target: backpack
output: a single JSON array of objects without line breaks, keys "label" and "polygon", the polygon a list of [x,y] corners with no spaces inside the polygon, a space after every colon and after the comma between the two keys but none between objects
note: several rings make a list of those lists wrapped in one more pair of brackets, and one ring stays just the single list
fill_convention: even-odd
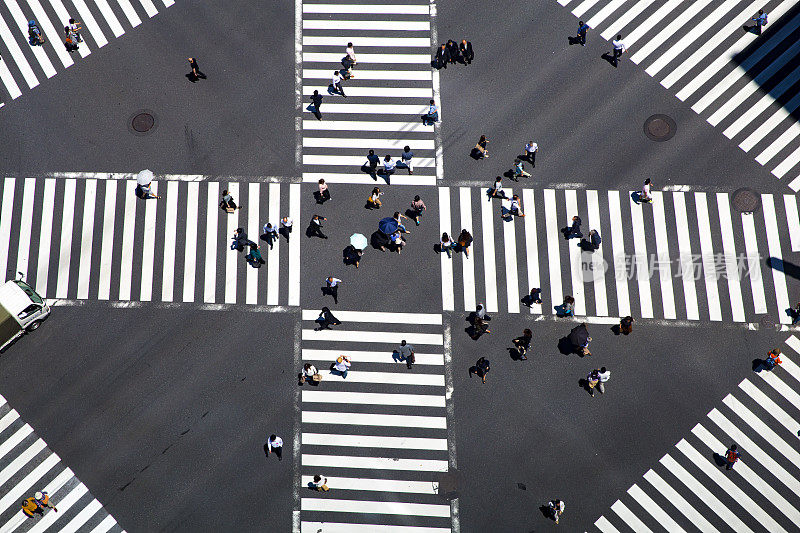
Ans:
[{"label": "backpack", "polygon": [[727,461],[732,463],[737,461],[739,456],[737,452],[732,450],[728,450],[726,454],[726,459]]}]

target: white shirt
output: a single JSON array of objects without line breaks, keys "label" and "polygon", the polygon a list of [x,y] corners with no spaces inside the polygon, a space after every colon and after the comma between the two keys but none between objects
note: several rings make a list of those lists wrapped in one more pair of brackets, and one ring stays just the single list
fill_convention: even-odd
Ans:
[{"label": "white shirt", "polygon": [[519,210],[520,208],[519,201],[515,199],[512,199],[510,205],[510,210]]},{"label": "white shirt", "polygon": [[334,366],[334,368],[338,371],[343,372],[348,370],[351,365],[350,361],[343,359],[342,362],[336,362]]},{"label": "white shirt", "polygon": [[269,449],[271,450],[275,448],[281,448],[283,444],[283,442],[281,438],[276,436],[275,440],[274,441],[270,440],[268,440]]},{"label": "white shirt", "polygon": [[385,170],[394,170],[396,165],[396,163],[391,159],[387,160],[389,161],[384,161],[383,164]]},{"label": "white shirt", "polygon": [[346,53],[351,60],[355,62],[356,60],[354,49],[353,47],[346,47]]},{"label": "white shirt", "polygon": [[320,481],[318,482],[312,480],[312,482],[313,486],[318,487],[323,486],[321,485],[326,485],[328,480],[327,479],[325,476],[320,476]]},{"label": "white shirt", "polygon": [[650,195],[651,185],[649,184],[644,184],[642,188],[643,195],[646,197],[649,197]]},{"label": "white shirt", "polygon": [[293,223],[293,221],[291,217],[285,217],[281,219],[281,225],[284,227],[288,227],[286,228],[292,227]]},{"label": "white shirt", "polygon": [[74,24],[69,24],[68,26],[71,32],[75,33],[79,30],[78,25],[78,23],[72,23]]},{"label": "white shirt", "polygon": [[494,185],[494,189],[499,192],[500,191],[503,189],[502,185],[500,181],[496,181]]},{"label": "white shirt", "polygon": [[310,377],[318,373],[317,368],[312,365],[308,369],[304,369],[303,374],[304,372],[305,376]]},{"label": "white shirt", "polygon": [[600,382],[607,382],[610,378],[610,371],[605,371],[607,372],[602,372],[598,374]]},{"label": "white shirt", "polygon": [[621,50],[623,53],[627,51],[627,49],[623,42],[621,40],[619,41],[615,39],[616,40],[612,40],[612,44],[613,48],[617,50]]},{"label": "white shirt", "polygon": [[484,307],[480,307],[482,308],[476,308],[476,315],[477,317],[482,319],[485,317],[486,313],[486,311]]},{"label": "white shirt", "polygon": [[398,233],[392,236],[393,243],[395,244],[402,245],[403,243],[401,235]]},{"label": "white shirt", "polygon": [[534,142],[535,143],[530,143],[525,145],[525,149],[527,153],[537,152],[538,150],[538,144]]},{"label": "white shirt", "polygon": [[329,285],[327,286],[334,287],[336,286],[343,281],[339,279],[334,277],[332,277],[326,279],[326,283]]},{"label": "white shirt", "polygon": [[268,223],[264,225],[263,229],[263,233],[268,234],[273,233],[277,233],[277,231],[275,227]]},{"label": "white shirt", "polygon": [[332,80],[333,85],[336,85],[342,81],[343,79],[339,72],[338,71],[333,75]]}]

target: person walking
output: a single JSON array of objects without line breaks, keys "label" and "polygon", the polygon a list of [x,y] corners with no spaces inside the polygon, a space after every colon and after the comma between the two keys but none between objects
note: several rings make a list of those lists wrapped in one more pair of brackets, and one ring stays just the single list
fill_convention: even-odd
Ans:
[{"label": "person walking", "polygon": [[324,202],[331,199],[331,194],[330,196],[329,188],[324,179],[319,179],[318,184],[319,196],[316,200],[318,204],[324,204]]},{"label": "person walking", "polygon": [[520,177],[530,178],[532,175],[524,170],[524,166],[520,158],[514,159],[514,177],[515,181],[519,181]]},{"label": "person walking", "polygon": [[569,295],[565,296],[562,306],[563,308],[563,315],[568,317],[574,316],[574,307],[575,301],[573,297]]},{"label": "person walking", "polygon": [[318,372],[316,367],[310,363],[305,363],[302,371],[298,377],[299,385],[301,385],[307,382],[317,383],[321,380],[321,376]]},{"label": "person walking", "polygon": [[335,70],[332,77],[332,87],[335,93],[337,93],[346,98],[347,97],[342,87],[341,83],[343,79],[339,70]]},{"label": "person walking", "polygon": [[551,517],[557,525],[559,522],[560,516],[562,515],[565,509],[565,504],[562,500],[554,499],[548,503],[548,509],[549,507]]},{"label": "person walking", "polygon": [[795,307],[790,312],[792,319],[792,325],[795,325],[799,320],[800,322],[800,302],[798,302]]},{"label": "person walking", "polygon": [[230,195],[227,189],[226,189],[222,191],[222,198],[220,204],[220,208],[224,210],[229,214],[240,208],[236,203],[231,194]]},{"label": "person walking", "polygon": [[531,303],[536,304],[542,304],[541,292],[541,288],[531,288],[530,292],[529,293],[529,299]]},{"label": "person walking", "polygon": [[354,264],[357,269],[358,269],[363,252],[351,244],[346,247],[343,253],[345,261],[345,264]]},{"label": "person walking", "polygon": [[589,30],[589,26],[580,19],[578,23],[577,38],[578,42],[583,46],[587,45],[586,44],[586,39],[587,31]]},{"label": "person walking", "polygon": [[191,68],[191,72],[189,76],[190,81],[196,83],[200,79],[207,79],[206,75],[201,71],[200,71],[198,63],[196,58],[190,57],[186,59],[190,64]]},{"label": "person walking", "polygon": [[447,48],[449,53],[449,59],[450,63],[460,62],[461,60],[459,48],[456,42],[452,40],[448,40],[447,44]]},{"label": "person walking", "polygon": [[375,187],[372,191],[370,196],[367,202],[368,209],[380,209],[382,203],[379,197],[383,195],[379,187]]},{"label": "person walking", "polygon": [[592,337],[588,337],[582,345],[578,347],[578,351],[579,355],[584,356],[590,356],[592,355],[589,349],[589,345],[592,340]]},{"label": "person walking", "polygon": [[449,237],[448,233],[444,232],[441,236],[439,246],[440,244],[440,252],[445,252],[450,259],[451,257],[451,251],[454,246],[453,242]]},{"label": "person walking", "polygon": [[592,370],[587,377],[588,386],[590,394],[593,398],[595,387],[603,395],[605,390],[604,385],[610,378],[610,372],[604,367],[601,368]]},{"label": "person walking", "polygon": [[725,454],[726,470],[732,470],[734,465],[739,459],[741,457],[741,453],[738,451],[736,443],[731,445]]},{"label": "person walking", "polygon": [[411,150],[409,146],[405,146],[401,155],[401,161],[397,165],[398,167],[402,167],[408,170],[409,175],[413,174],[413,166],[412,161],[414,154]]},{"label": "person walking", "polygon": [[374,150],[370,149],[367,156],[367,162],[364,164],[369,168],[369,172],[373,179],[373,180],[377,180],[377,168],[380,161],[379,156],[375,155]]},{"label": "person walking", "polygon": [[315,90],[311,98],[311,102],[314,108],[313,114],[318,120],[322,120],[321,108],[321,104],[323,99],[323,96],[319,94],[319,90]]},{"label": "person walking", "polygon": [[612,60],[615,67],[617,67],[619,58],[626,52],[627,52],[627,48],[623,42],[621,35],[617,35],[616,39],[612,40],[612,51],[613,55]]},{"label": "person walking", "polygon": [[144,185],[138,183],[135,190],[135,195],[139,198],[147,200],[148,199],[159,199],[160,197],[152,192],[150,187],[151,183],[148,183]]},{"label": "person walking", "polygon": [[653,200],[651,194],[651,190],[652,182],[648,177],[644,182],[642,188],[640,196],[640,202],[645,203],[652,203]]},{"label": "person walking", "polygon": [[436,106],[435,102],[432,98],[429,103],[429,110],[427,114],[422,116],[423,124],[432,126],[439,121],[438,107]]},{"label": "person walking", "polygon": [[478,375],[482,379],[482,383],[486,384],[486,376],[490,369],[490,362],[484,357],[480,357],[477,361],[475,366],[469,368],[469,373],[470,377],[474,374]]},{"label": "person walking", "polygon": [[342,323],[333,315],[328,307],[322,307],[320,314],[316,320],[316,322],[320,324],[318,330],[326,329],[330,329],[330,325],[339,325]]},{"label": "person walking", "polygon": [[348,42],[346,49],[346,57],[348,61],[349,65],[348,72],[350,77],[356,77],[352,73],[352,69],[357,63],[356,55],[355,54],[354,47],[352,42]]},{"label": "person walking", "polygon": [[251,243],[242,227],[235,229],[234,233],[232,237],[231,250],[236,250],[241,253],[246,245],[247,246]]},{"label": "person walking", "polygon": [[312,218],[309,225],[308,238],[315,236],[324,239],[329,239],[322,231],[322,222],[327,220],[327,218],[319,215],[314,214]]},{"label": "person walking", "polygon": [[405,361],[408,369],[411,369],[415,361],[415,350],[413,345],[407,344],[406,340],[401,340],[400,346],[398,350],[400,361]]},{"label": "person walking", "polygon": [[65,36],[65,47],[67,51],[71,53],[78,50],[78,46],[77,39],[70,30],[69,26],[64,26]]},{"label": "person walking", "polygon": [[260,268],[265,262],[256,243],[250,241],[248,242],[249,248],[249,252],[245,255],[245,259],[252,267],[256,268]]},{"label": "person walking", "polygon": [[272,224],[268,222],[263,227],[262,235],[259,237],[267,243],[271,250],[273,247],[273,242],[279,238],[278,231]]},{"label": "person walking", "polygon": [[383,173],[385,176],[389,176],[393,175],[395,171],[396,163],[388,153],[384,158],[383,165]]},{"label": "person walking", "polygon": [[589,242],[590,246],[593,251],[597,251],[600,247],[602,240],[600,235],[598,231],[592,228],[589,233]]},{"label": "person walking", "polygon": [[632,316],[626,316],[621,319],[619,327],[622,334],[627,335],[631,333],[632,331],[634,320]]},{"label": "person walking", "polygon": [[35,514],[43,515],[45,508],[49,508],[58,513],[57,509],[50,501],[49,495],[47,491],[36,491],[33,497],[30,497],[22,501],[22,509],[24,514],[30,518]]},{"label": "person walking", "polygon": [[283,460],[282,459],[282,450],[283,442],[281,438],[274,434],[269,436],[264,448],[267,458],[272,452],[277,456],[279,461]]},{"label": "person walking", "polygon": [[332,370],[339,372],[344,379],[346,379],[349,370],[351,366],[351,362],[348,356],[344,355],[340,355],[332,366]]},{"label": "person walking", "polygon": [[83,42],[82,36],[80,32],[82,29],[82,25],[78,20],[77,22],[74,18],[70,18],[68,22],[68,27],[71,32],[74,36],[78,43]]},{"label": "person walking", "polygon": [[489,321],[493,318],[487,314],[484,306],[481,302],[476,305],[475,318],[485,321]]},{"label": "person walking", "polygon": [[457,244],[459,249],[463,250],[466,258],[469,258],[469,247],[473,241],[473,237],[467,229],[462,229],[457,239]]},{"label": "person walking", "polygon": [[572,224],[568,232],[567,238],[569,239],[574,237],[579,238],[583,236],[583,235],[580,229],[582,222],[580,217],[576,215],[572,217]]},{"label": "person walking", "polygon": [[409,218],[402,214],[398,211],[395,211],[392,218],[393,218],[397,221],[398,225],[398,229],[400,233],[410,234],[410,232],[405,226],[402,222],[403,217],[407,220]]},{"label": "person walking", "polygon": [[485,135],[481,135],[478,141],[475,146],[475,149],[479,155],[479,159],[484,159],[489,157],[487,146],[489,142]]},{"label": "person walking", "polygon": [[449,51],[447,48],[446,44],[442,44],[437,50],[434,60],[437,69],[445,68],[446,69],[449,62]]},{"label": "person walking", "polygon": [[526,153],[527,159],[531,164],[534,169],[535,167],[535,162],[536,154],[538,151],[538,144],[531,140],[526,143],[524,148]]},{"label": "person walking", "polygon": [[459,46],[459,50],[462,62],[466,65],[471,64],[474,58],[474,54],[471,42],[467,41],[467,40],[463,38]]},{"label": "person walking", "polygon": [[757,16],[752,19],[756,23],[754,28],[757,35],[761,35],[762,31],[762,26],[767,25],[768,21],[767,15],[763,10],[759,10]]},{"label": "person walking", "polygon": [[330,294],[333,298],[335,304],[338,304],[338,286],[343,280],[333,277],[328,277],[326,280],[325,294]]},{"label": "person walking", "polygon": [[523,335],[512,340],[512,342],[517,351],[519,355],[519,360],[527,360],[527,351],[529,348],[532,338],[532,331],[527,328],[523,330]]},{"label": "person walking", "polygon": [[406,242],[402,235],[401,231],[397,231],[390,236],[391,246],[396,253],[401,254],[402,249]]},{"label": "person walking", "polygon": [[502,185],[502,180],[501,176],[497,176],[494,183],[490,188],[488,192],[489,200],[490,202],[492,198],[507,199],[504,191]]},{"label": "person walking", "polygon": [[[511,199],[509,210],[510,215],[515,216],[521,217],[525,217],[525,215],[522,211],[521,200],[518,195],[514,194]],[[501,211],[501,218],[505,218],[505,214]]]},{"label": "person walking", "polygon": [[292,233],[293,221],[292,217],[284,217],[280,219],[281,228],[278,232],[283,234],[287,240],[287,244],[289,242],[290,234]]},{"label": "person walking", "polygon": [[331,489],[327,486],[328,479],[320,474],[316,474],[318,475],[314,475],[313,480],[311,483],[311,487],[320,492],[327,492]]},{"label": "person walking", "polygon": [[416,225],[419,226],[423,212],[426,210],[426,206],[419,195],[415,195],[415,196],[411,204],[411,211]]},{"label": "person walking", "polygon": [[776,348],[767,353],[767,357],[764,362],[764,365],[768,371],[772,371],[777,365],[782,364],[780,357],[781,351],[779,348]]}]

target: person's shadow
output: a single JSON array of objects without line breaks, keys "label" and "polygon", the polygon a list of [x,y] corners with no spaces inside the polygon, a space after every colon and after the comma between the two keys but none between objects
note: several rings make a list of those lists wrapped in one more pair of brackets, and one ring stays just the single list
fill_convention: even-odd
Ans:
[{"label": "person's shadow", "polygon": [[595,252],[596,250],[593,244],[587,240],[585,239],[581,239],[577,245],[581,248],[582,252]]},{"label": "person's shadow", "polygon": [[514,216],[512,214],[510,210],[510,209],[505,206],[501,205],[501,219],[505,222],[513,221]]},{"label": "person's shadow", "polygon": [[565,240],[569,240],[573,238],[582,238],[583,234],[578,229],[578,233],[572,233],[572,226],[566,226],[559,231],[563,234]]},{"label": "person's shadow", "polygon": [[396,362],[402,362],[405,360],[400,354],[397,350],[393,350],[392,355],[392,359]]},{"label": "person's shadow", "polygon": [[752,371],[758,373],[769,370],[766,364],[766,360],[757,358],[752,361]]},{"label": "person's shadow", "polygon": [[483,159],[483,155],[481,151],[476,147],[473,147],[470,152],[470,157],[477,161]]},{"label": "person's shadow", "polygon": [[314,115],[317,120],[322,120],[322,115],[319,109],[312,103],[305,109],[310,112]]},{"label": "person's shadow", "polygon": [[633,191],[630,196],[632,201],[637,205],[641,205],[642,201],[641,200],[641,192],[637,191]]},{"label": "person's shadow", "polygon": [[568,38],[568,42],[570,46],[572,45],[581,44],[581,40],[579,37],[575,36],[569,36]]},{"label": "person's shadow", "polygon": [[606,52],[601,55],[601,58],[605,60],[611,65],[615,68],[618,68],[618,58],[614,58],[613,54],[614,53]]},{"label": "person's shadow", "polygon": [[584,378],[580,378],[578,381],[578,386],[586,391],[587,394],[591,395],[592,390],[589,386],[589,382]]},{"label": "person's shadow", "polygon": [[289,242],[289,238],[291,233],[290,229],[285,227],[281,227],[278,231],[278,233],[286,238],[287,242]]},{"label": "person's shadow", "polygon": [[727,465],[727,461],[724,456],[723,456],[718,453],[714,452],[713,454],[712,452],[712,457],[715,464],[719,467],[723,467]]},{"label": "person's shadow", "polygon": [[522,360],[521,357],[522,355],[517,347],[509,347],[507,349],[509,353],[509,357],[514,361],[518,361]]},{"label": "person's shadow", "polygon": [[751,25],[744,25],[742,29],[746,32],[752,33],[756,35],[761,35],[762,32],[759,30],[758,25],[755,24]]},{"label": "person's shadow", "polygon": [[312,194],[317,204],[321,205],[325,203],[326,200],[327,202],[327,198],[324,197],[320,191],[316,191]]},{"label": "person's shadow", "polygon": [[558,348],[559,352],[563,355],[570,355],[575,353],[575,347],[569,339],[568,337],[562,337],[558,342]]}]

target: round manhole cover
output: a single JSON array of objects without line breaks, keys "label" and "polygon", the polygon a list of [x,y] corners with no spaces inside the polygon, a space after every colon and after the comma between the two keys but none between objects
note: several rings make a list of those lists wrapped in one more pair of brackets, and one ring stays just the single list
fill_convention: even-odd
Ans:
[{"label": "round manhole cover", "polygon": [[671,117],[661,114],[657,114],[649,117],[644,124],[644,132],[647,137],[654,141],[660,142],[668,140],[672,138],[676,131],[676,123]]},{"label": "round manhole cover", "polygon": [[760,195],[755,191],[749,188],[740,188],[733,193],[732,198],[732,205],[735,210],[741,213],[751,213],[759,209],[761,203],[760,200]]},{"label": "round manhole cover", "polygon": [[133,129],[139,133],[143,133],[148,131],[152,129],[155,123],[155,119],[151,114],[147,113],[139,113],[133,117],[132,124]]}]

